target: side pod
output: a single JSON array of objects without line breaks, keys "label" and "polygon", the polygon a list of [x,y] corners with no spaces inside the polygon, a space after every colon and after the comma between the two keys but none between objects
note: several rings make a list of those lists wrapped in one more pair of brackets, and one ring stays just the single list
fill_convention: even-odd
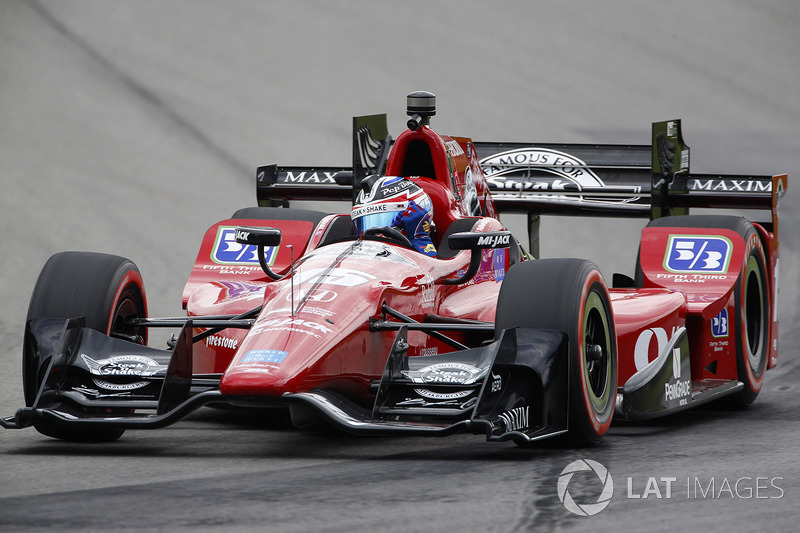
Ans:
[{"label": "side pod", "polygon": [[743,384],[735,380],[692,380],[690,363],[688,335],[686,328],[680,328],[659,356],[631,377],[621,388],[617,398],[616,415],[629,420],[644,420],[690,408],[714,400],[741,390]]}]

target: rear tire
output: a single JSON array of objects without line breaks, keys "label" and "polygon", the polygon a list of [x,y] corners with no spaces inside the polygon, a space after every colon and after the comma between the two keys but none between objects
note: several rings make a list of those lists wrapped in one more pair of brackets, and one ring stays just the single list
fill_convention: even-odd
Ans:
[{"label": "rear tire", "polygon": [[610,299],[604,279],[596,266],[588,261],[577,259],[543,259],[518,263],[510,268],[504,280],[499,294],[496,319],[496,337],[504,329],[514,327],[553,329],[563,331],[569,336],[570,375],[569,380],[569,430],[564,443],[574,446],[594,445],[600,442],[610,426],[616,404],[617,376],[617,343]]},{"label": "rear tire", "polygon": [[[113,255],[85,252],[64,252],[53,255],[44,266],[35,286],[28,309],[27,320],[43,318],[68,318],[85,317],[86,327],[108,335],[145,345],[147,340],[146,327],[133,328],[125,323],[127,318],[143,318],[147,316],[145,292],[141,276],[136,266],[130,260]],[[23,351],[23,386],[26,404],[32,407],[46,371],[48,360],[42,360],[33,338],[26,335]],[[66,428],[44,421],[35,425],[36,429],[44,435],[69,441],[92,442],[105,442],[117,440],[125,430],[113,428],[98,428],[84,429]]]},{"label": "rear tire", "polygon": [[[766,256],[761,239],[752,224],[743,217],[720,215],[687,215],[661,218],[651,221],[648,227],[714,228],[727,229],[738,233],[743,239],[749,249],[734,289],[734,299],[736,316],[729,321],[734,324],[734,338],[738,380],[744,384],[743,390],[737,395],[729,398],[732,406],[743,409],[755,400],[763,384],[770,351],[769,340],[769,289],[767,281]],[[643,279],[640,270],[637,264],[637,279]]]}]

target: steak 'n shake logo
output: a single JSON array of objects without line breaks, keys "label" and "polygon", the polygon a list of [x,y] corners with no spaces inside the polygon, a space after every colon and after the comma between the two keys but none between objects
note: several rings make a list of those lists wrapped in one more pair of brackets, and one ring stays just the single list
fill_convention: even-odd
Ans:
[{"label": "steak 'n shake logo", "polygon": [[[521,191],[526,196],[535,195],[538,191],[544,196],[574,201],[588,201],[608,203],[625,203],[639,200],[640,186],[614,186],[614,190],[623,192],[620,198],[610,197],[594,198],[575,193],[601,191],[606,185],[600,177],[582,160],[567,153],[547,148],[532,146],[499,153],[482,159],[480,163],[491,189],[497,193]],[[632,195],[626,197],[627,191]]]}]

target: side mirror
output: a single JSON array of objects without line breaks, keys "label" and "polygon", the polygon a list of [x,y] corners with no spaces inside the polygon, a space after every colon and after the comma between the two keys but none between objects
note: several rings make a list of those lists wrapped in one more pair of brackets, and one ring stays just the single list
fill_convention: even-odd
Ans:
[{"label": "side mirror", "polygon": [[487,249],[509,248],[511,245],[511,233],[507,231],[492,231],[490,232],[470,232],[454,233],[448,237],[448,244],[452,250],[471,250],[472,252],[469,266],[466,273],[461,277],[454,279],[449,278],[444,280],[444,284],[449,285],[455,285],[464,283],[470,280],[476,274],[481,262],[482,250]]},{"label": "side mirror", "polygon": [[280,244],[281,238],[281,233],[279,229],[273,228],[238,226],[235,231],[235,239],[237,243],[261,246],[276,246]]},{"label": "side mirror", "polygon": [[272,271],[267,263],[265,255],[265,247],[272,247],[279,246],[281,239],[281,234],[280,230],[275,228],[260,227],[238,226],[235,231],[235,241],[240,244],[257,245],[257,256],[261,267],[267,276],[274,280],[279,280],[284,277],[277,274]]}]

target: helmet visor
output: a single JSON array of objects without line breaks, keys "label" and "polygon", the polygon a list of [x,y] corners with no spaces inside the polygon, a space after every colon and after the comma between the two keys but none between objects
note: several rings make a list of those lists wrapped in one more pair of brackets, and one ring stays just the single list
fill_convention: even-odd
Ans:
[{"label": "helmet visor", "polygon": [[354,223],[357,233],[360,233],[368,229],[372,228],[390,226],[392,221],[399,212],[400,211],[383,211],[363,215],[354,219]]}]

